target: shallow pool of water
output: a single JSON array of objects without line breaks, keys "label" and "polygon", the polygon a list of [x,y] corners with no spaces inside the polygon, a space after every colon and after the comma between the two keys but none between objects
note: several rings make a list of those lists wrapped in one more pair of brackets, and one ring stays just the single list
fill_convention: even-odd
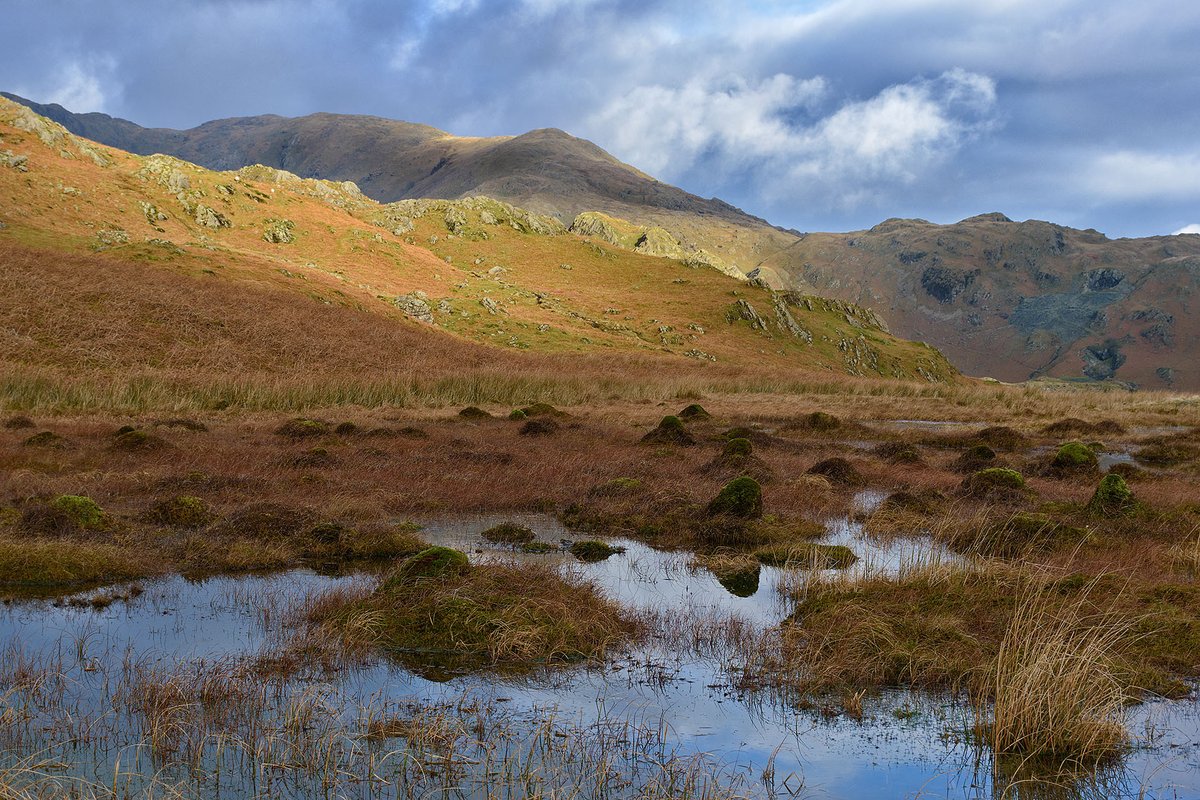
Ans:
[{"label": "shallow pool of water", "polygon": [[[943,699],[896,691],[868,700],[862,721],[851,720],[831,709],[798,710],[782,700],[738,691],[735,672],[720,654],[684,654],[668,640],[647,642],[599,667],[563,669],[518,677],[471,674],[433,681],[380,658],[343,672],[295,680],[277,691],[279,739],[264,736],[262,760],[250,759],[234,740],[197,742],[196,771],[210,773],[202,782],[178,762],[164,770],[146,743],[159,733],[134,711],[132,674],[196,675],[275,645],[287,608],[311,595],[371,579],[363,577],[329,577],[299,570],[268,576],[221,577],[193,583],[177,576],[146,583],[144,595],[97,611],[32,600],[0,607],[0,707],[0,737],[5,767],[31,756],[53,775],[73,775],[106,786],[116,782],[134,794],[154,794],[156,781],[171,784],[188,796],[396,797],[414,793],[400,778],[367,780],[371,769],[384,776],[387,757],[359,744],[364,716],[400,708],[453,707],[459,716],[483,715],[481,708],[504,714],[518,733],[551,716],[574,736],[599,736],[629,723],[658,737],[661,748],[682,756],[711,753],[708,769],[750,794],[788,793],[811,798],[908,797],[984,798],[994,796],[994,769],[983,751],[967,743],[970,712]],[[610,540],[627,550],[600,563],[580,564],[563,551],[538,555],[517,553],[485,543],[479,532],[506,518],[531,526],[542,541],[559,544],[577,537],[547,516],[445,518],[427,521],[426,538],[461,548],[475,560],[510,559],[550,561],[594,582],[623,604],[682,620],[720,622],[733,618],[759,630],[777,624],[789,611],[779,587],[784,572],[764,567],[759,590],[747,598],[730,594],[708,572],[691,568],[689,553],[656,551],[634,540]],[[1193,702],[1156,702],[1130,709],[1129,728],[1144,746],[1113,769],[1065,793],[1027,788],[1019,797],[1200,797],[1200,716]],[[313,750],[337,749],[341,765],[332,795],[328,777],[289,783],[262,764],[281,757],[270,748],[295,739]],[[918,553],[934,553],[932,542],[873,543],[864,538],[860,525],[841,519],[831,521],[827,542],[850,545],[873,570],[894,570]],[[422,789],[426,795],[484,796],[477,784],[461,783],[456,792]],[[883,497],[877,493],[862,493],[855,500],[856,509],[869,512]],[[612,797],[647,791],[632,783]],[[233,726],[241,736],[253,736],[253,728]],[[484,769],[476,751],[470,768]]]}]

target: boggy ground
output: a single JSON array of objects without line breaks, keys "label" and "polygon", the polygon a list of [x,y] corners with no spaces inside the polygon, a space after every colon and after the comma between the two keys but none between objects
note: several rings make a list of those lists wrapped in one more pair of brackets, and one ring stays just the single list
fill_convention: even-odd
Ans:
[{"label": "boggy ground", "polygon": [[[497,630],[516,599],[495,591],[518,580],[515,574],[431,575],[405,588],[395,578],[425,545],[413,520],[446,513],[544,511],[591,535],[620,534],[698,553],[697,562],[734,586],[750,582],[755,560],[796,570],[788,590],[796,609],[787,622],[747,649],[744,685],[809,695],[833,693],[851,713],[869,692],[893,685],[966,691],[991,710],[978,734],[1015,753],[1101,756],[1121,748],[1125,734],[1112,726],[1115,708],[1148,692],[1183,697],[1200,671],[1200,413],[1186,398],[1047,393],[1039,415],[1037,392],[1000,389],[959,390],[954,400],[920,395],[903,399],[862,393],[838,399],[751,395],[564,408],[404,409],[336,409],[301,417],[249,414],[26,417],[12,413],[0,420],[0,578],[8,594],[66,591],[173,571],[200,573],[275,568],[304,563],[330,568],[371,561],[387,576],[378,590],[313,611],[319,624],[365,615],[375,621],[370,640],[403,650],[414,645],[393,635],[405,625],[387,615],[426,604],[444,609],[440,589],[467,592],[479,630]],[[861,519],[873,537],[931,537],[962,557],[952,562],[914,562],[889,573],[861,563],[849,578],[838,575],[857,555],[821,545],[821,520],[849,512],[856,493],[869,487],[887,497]],[[608,646],[638,634],[639,623],[574,585],[603,627],[594,639],[577,639],[574,620],[544,639],[547,653],[503,637],[450,637],[450,650],[470,641],[479,660],[600,657]],[[544,634],[554,628],[554,605],[531,601],[520,613]],[[762,496],[720,501],[723,486],[748,475]],[[1030,696],[1074,699],[1024,713]],[[915,425],[898,417],[969,424]],[[1050,728],[1067,731],[1052,741],[1035,735]]]}]

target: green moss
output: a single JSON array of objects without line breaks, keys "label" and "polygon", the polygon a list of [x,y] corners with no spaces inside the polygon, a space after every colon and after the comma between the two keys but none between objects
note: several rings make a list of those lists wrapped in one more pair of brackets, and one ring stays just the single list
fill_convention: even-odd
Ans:
[{"label": "green moss", "polygon": [[490,542],[508,544],[521,544],[531,542],[536,538],[535,532],[528,527],[509,522],[505,522],[491,527],[481,532],[483,538]]},{"label": "green moss", "polygon": [[547,403],[541,402],[537,402],[522,408],[519,410],[526,416],[522,418],[542,416],[567,416],[566,413]]},{"label": "green moss", "polygon": [[528,415],[524,410],[520,409],[514,409],[510,414],[508,418],[513,421],[519,421],[528,419]]},{"label": "green moss", "polygon": [[433,546],[424,549],[402,561],[381,586],[381,591],[387,592],[419,581],[454,577],[466,573],[470,568],[468,557],[460,551],[442,546]]},{"label": "green moss", "polygon": [[801,419],[801,425],[806,428],[819,431],[829,431],[839,428],[842,424],[839,418],[831,414],[825,412],[817,411],[806,416]]},{"label": "green moss", "polygon": [[834,483],[850,486],[858,486],[864,484],[865,480],[854,465],[844,458],[838,457],[833,457],[819,462],[811,467],[808,471],[809,474],[819,475]]},{"label": "green moss", "polygon": [[725,485],[714,499],[708,505],[707,512],[709,516],[726,515],[744,519],[759,519],[764,511],[761,485],[751,477],[743,476],[734,479]]},{"label": "green moss", "polygon": [[134,452],[146,452],[160,450],[170,447],[169,443],[165,440],[141,430],[131,430],[120,434],[114,439],[112,447],[116,449]]},{"label": "green moss", "polygon": [[1077,441],[1071,441],[1061,445],[1051,462],[1051,466],[1054,470],[1066,472],[1093,471],[1098,468],[1098,459],[1096,453],[1086,445]]},{"label": "green moss", "polygon": [[710,418],[711,416],[701,405],[693,403],[681,410],[678,415],[679,418],[689,420],[701,420]]},{"label": "green moss", "polygon": [[737,458],[750,456],[753,452],[753,446],[750,440],[740,438],[728,440],[723,451],[723,456]]},{"label": "green moss", "polygon": [[459,411],[458,416],[464,419],[475,420],[491,419],[492,415],[486,411],[475,406],[469,406]]},{"label": "green moss", "polygon": [[297,418],[287,422],[274,431],[277,435],[296,439],[320,436],[329,433],[330,427],[328,423],[322,421],[306,418]]},{"label": "green moss", "polygon": [[989,468],[979,471],[970,476],[964,483],[966,488],[975,489],[1011,489],[1015,490],[1024,489],[1026,485],[1024,477],[1017,471],[1005,468]]},{"label": "green moss", "polygon": [[188,495],[180,495],[159,501],[151,509],[149,515],[152,521],[161,524],[184,528],[194,528],[203,526],[211,522],[214,516],[206,503],[200,498]]},{"label": "green moss", "polygon": [[1124,478],[1115,474],[1107,474],[1100,482],[1087,507],[1090,512],[1104,516],[1118,516],[1130,513],[1136,508],[1136,504],[1133,493]]},{"label": "green moss", "polygon": [[521,552],[533,554],[545,554],[559,550],[556,546],[548,542],[536,541],[521,544],[520,548]]},{"label": "green moss", "polygon": [[673,415],[669,415],[662,418],[657,427],[645,435],[640,442],[644,444],[670,444],[686,446],[695,445],[695,439],[688,431],[680,418]]},{"label": "green moss", "polygon": [[54,510],[64,515],[74,525],[81,529],[88,530],[98,530],[106,527],[106,518],[100,506],[93,500],[87,496],[59,495],[53,499],[49,505]]},{"label": "green moss", "polygon": [[28,437],[24,440],[23,445],[29,447],[35,447],[51,449],[65,449],[68,444],[66,439],[50,431],[43,431]]},{"label": "green moss", "polygon": [[573,543],[568,551],[580,561],[590,563],[602,561],[617,553],[624,552],[624,548],[614,547],[598,540],[586,540]]}]

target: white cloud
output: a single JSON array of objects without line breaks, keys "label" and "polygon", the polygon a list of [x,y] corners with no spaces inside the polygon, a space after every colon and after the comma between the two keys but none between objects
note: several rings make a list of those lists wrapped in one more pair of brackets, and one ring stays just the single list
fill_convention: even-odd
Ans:
[{"label": "white cloud", "polygon": [[822,117],[817,111],[830,100],[830,83],[820,76],[803,80],[782,73],[755,83],[738,78],[720,80],[696,78],[677,88],[659,85],[641,86],[613,101],[588,121],[588,130],[622,158],[669,180],[701,165],[720,164],[725,171],[753,170],[765,194],[796,192],[796,182],[804,182],[806,193],[820,194],[830,206],[856,206],[870,197],[881,184],[908,183],[956,152],[971,135],[987,127],[997,98],[994,82],[986,76],[953,69],[932,80],[920,79],[888,87],[867,100],[846,100]]},{"label": "white cloud", "polygon": [[1175,232],[1171,235],[1192,234],[1200,235],[1200,223],[1194,223],[1185,226]]},{"label": "white cloud", "polygon": [[109,110],[111,104],[119,93],[119,86],[114,79],[116,64],[112,58],[96,58],[86,62],[72,61],[61,65],[48,80],[37,86],[29,87],[17,87],[14,91],[18,94],[46,103],[57,103],[74,112],[104,112]]},{"label": "white cloud", "polygon": [[1186,200],[1200,198],[1200,153],[1179,153],[1169,154],[1130,150],[1124,150],[1095,156],[1084,168],[1081,182],[1094,197],[1103,201],[1137,201]]}]

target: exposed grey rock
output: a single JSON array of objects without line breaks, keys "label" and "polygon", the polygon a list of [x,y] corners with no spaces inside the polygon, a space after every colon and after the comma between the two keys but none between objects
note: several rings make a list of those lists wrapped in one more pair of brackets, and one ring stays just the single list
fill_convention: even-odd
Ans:
[{"label": "exposed grey rock", "polygon": [[213,209],[203,204],[197,204],[194,214],[195,221],[199,224],[214,229],[225,227],[231,227],[231,223],[225,216]]},{"label": "exposed grey rock", "polygon": [[489,314],[495,315],[501,313],[501,310],[497,304],[491,298],[485,297],[478,302],[487,310]]},{"label": "exposed grey rock", "polygon": [[750,323],[751,328],[764,331],[767,329],[766,321],[762,318],[749,302],[744,299],[740,299],[735,302],[733,312],[733,319],[730,321],[744,320]]},{"label": "exposed grey rock", "polygon": [[411,232],[414,228],[414,221],[404,217],[393,220],[392,234],[398,237],[403,236]]},{"label": "exposed grey rock", "polygon": [[451,233],[458,233],[466,229],[468,223],[468,219],[466,214],[459,206],[451,205],[446,208],[444,215],[444,221],[447,228]]},{"label": "exposed grey rock", "polygon": [[267,227],[263,234],[263,239],[269,243],[282,244],[286,244],[293,243],[295,239],[294,234],[294,223],[290,220],[286,219],[276,220],[267,220]]},{"label": "exposed grey rock", "polygon": [[432,324],[434,321],[431,307],[424,292],[416,291],[393,299],[393,304],[409,317],[419,321]]}]

